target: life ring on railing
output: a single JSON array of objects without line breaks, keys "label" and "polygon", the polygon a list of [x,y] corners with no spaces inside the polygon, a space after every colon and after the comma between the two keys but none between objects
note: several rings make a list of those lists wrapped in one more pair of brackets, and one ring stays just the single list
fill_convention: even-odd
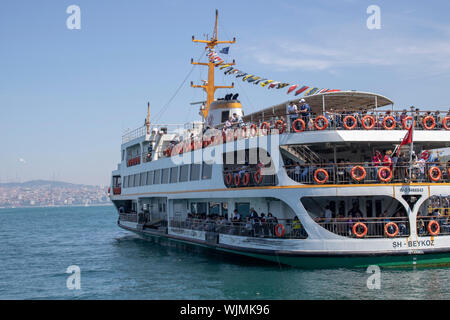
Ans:
[{"label": "life ring on railing", "polygon": [[[378,173],[377,174],[380,181],[385,182],[389,182],[392,178],[393,174],[392,170],[388,167],[382,167],[378,169]],[[388,172],[388,176],[387,177],[383,177],[383,172]]]},{"label": "life ring on railing", "polygon": [[242,180],[242,185],[244,186],[248,186],[250,181],[250,175],[249,173],[245,173]]},{"label": "life ring on railing", "polygon": [[[279,134],[283,134],[285,130],[286,126],[284,122],[285,121],[279,120],[277,120],[275,125],[275,129],[277,129]],[[281,129],[279,128],[281,125]]]},{"label": "life ring on railing", "polygon": [[257,185],[258,183],[258,185],[262,183],[263,178],[261,172],[261,170],[257,170],[254,174],[254,180]]},{"label": "life ring on railing", "polygon": [[[442,175],[440,168],[434,166],[430,168],[428,173],[431,180],[436,182],[440,180]],[[437,172],[437,176],[435,178],[433,174],[435,172],[436,172]]]},{"label": "life ring on railing", "polygon": [[257,135],[258,131],[257,126],[255,124],[251,124],[250,129],[250,133],[251,137],[255,137]]},{"label": "life ring on railing", "polygon": [[[362,125],[364,129],[369,130],[373,129],[376,123],[376,121],[374,117],[370,115],[367,115],[362,118]],[[368,121],[369,119],[371,124],[368,127],[366,124],[367,119]]]},{"label": "life ring on railing", "polygon": [[[355,234],[357,238],[362,238],[367,235],[368,230],[367,226],[363,223],[362,222],[358,222],[354,224],[352,230],[353,234]],[[363,232],[361,233],[360,234],[357,230],[357,226],[358,228],[360,225],[363,229]]]},{"label": "life ring on railing", "polygon": [[261,131],[262,134],[264,135],[268,135],[270,131],[270,124],[267,122],[263,122],[260,127]]},{"label": "life ring on railing", "polygon": [[232,175],[233,174],[229,173],[226,175],[226,179],[225,179],[227,186],[230,186],[232,182]]},{"label": "life ring on railing", "polygon": [[[318,169],[314,172],[314,178],[315,182],[319,184],[323,184],[327,182],[329,177],[328,172],[324,169],[320,169],[322,168]],[[320,173],[323,173],[325,177],[321,181],[318,177],[319,172]]]},{"label": "life ring on railing", "polygon": [[281,224],[277,224],[275,227],[275,232],[278,237],[283,237],[285,233],[285,229],[283,225]]},{"label": "life ring on railing", "polygon": [[[427,228],[429,233],[433,236],[437,236],[440,232],[440,226],[438,222],[434,220],[431,220],[428,225]],[[433,226],[436,226],[434,232],[432,229]]]},{"label": "life ring on railing", "polygon": [[[354,166],[351,171],[351,176],[354,180],[359,182],[360,181],[364,179],[366,175],[366,171],[364,167],[360,166]],[[362,171],[362,174],[359,176],[356,175],[356,172],[357,170]]]},{"label": "life ring on railing", "polygon": [[[317,129],[315,130],[325,130],[328,126],[328,119],[324,116],[319,116],[315,119],[314,123],[314,127]],[[318,126],[319,120],[323,120],[324,123],[323,126]]]},{"label": "life ring on railing", "polygon": [[[305,122],[301,119],[299,118],[295,120],[294,120],[292,124],[292,128],[294,132],[303,132],[305,130],[306,126]],[[301,125],[301,129],[297,129],[297,123],[300,123]]]},{"label": "life ring on railing", "polygon": [[[348,130],[352,130],[356,127],[357,123],[357,121],[355,117],[351,115],[347,115],[349,116],[344,117],[343,122],[344,127]],[[353,122],[354,123],[350,126],[348,125],[347,120],[349,120],[350,118]]]},{"label": "life ring on railing", "polygon": [[443,127],[447,130],[450,130],[450,126],[446,124],[448,123],[446,122],[449,122],[450,120],[450,116],[446,116],[443,120],[442,125],[443,123]]},{"label": "life ring on railing", "polygon": [[241,138],[246,139],[247,137],[247,127],[245,126],[242,127],[238,130],[240,130],[240,134]]},{"label": "life ring on railing", "polygon": [[[394,118],[395,117],[389,116],[388,116],[384,118],[382,124],[384,128],[384,129],[389,130],[391,130],[395,128],[396,126],[396,122]],[[391,126],[388,126],[387,123],[388,120],[391,120],[392,124]]]},{"label": "life ring on railing", "polygon": [[408,116],[404,118],[402,122],[402,125],[405,130],[409,130],[410,126],[407,126],[406,122],[409,121],[413,121],[412,125],[415,127],[416,124],[414,119],[410,116]]},{"label": "life ring on railing", "polygon": [[[424,116],[422,123],[423,123],[423,127],[427,130],[433,130],[436,124],[435,118],[432,116],[426,116],[425,118]],[[429,119],[431,121],[431,125],[429,127],[428,124]]]},{"label": "life ring on railing", "polygon": [[[389,237],[392,238],[398,235],[399,231],[399,229],[398,225],[394,222],[387,222],[389,223],[385,224],[384,229],[385,234]],[[389,228],[390,226],[394,227],[394,230],[396,230],[392,233],[389,232]]]},{"label": "life ring on railing", "polygon": [[234,176],[234,184],[237,186],[239,186],[240,182],[240,176],[237,172]]}]

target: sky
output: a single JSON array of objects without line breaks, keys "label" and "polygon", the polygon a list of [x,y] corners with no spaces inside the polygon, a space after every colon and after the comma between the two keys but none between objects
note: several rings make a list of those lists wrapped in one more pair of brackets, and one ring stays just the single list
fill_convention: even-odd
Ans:
[{"label": "sky", "polygon": [[[450,64],[450,1],[438,0],[430,2],[405,1],[321,0],[238,1],[168,0],[164,1],[44,0],[1,0],[0,8],[0,182],[51,179],[75,183],[109,185],[110,175],[120,161],[121,137],[125,131],[142,125],[147,111],[147,100],[151,103],[150,121],[161,123],[182,123],[199,120],[198,107],[188,103],[205,100],[203,90],[190,88],[190,82],[198,83],[207,77],[206,69],[200,66],[192,67],[190,59],[206,61],[202,45],[191,43],[192,34],[198,39],[212,34],[215,10],[219,10],[219,40],[238,40],[230,49],[229,59],[235,59],[237,68],[278,81],[336,89],[374,92],[392,98],[396,108],[413,106],[432,110],[449,108]],[[234,81],[236,89],[216,91],[216,97],[238,92],[246,114],[288,100],[285,90],[268,90],[216,72],[216,84],[230,85]],[[367,9],[372,4],[380,7],[381,29],[367,28]],[[73,4],[80,8],[80,29],[67,29],[66,20],[72,15],[65,10]]]}]

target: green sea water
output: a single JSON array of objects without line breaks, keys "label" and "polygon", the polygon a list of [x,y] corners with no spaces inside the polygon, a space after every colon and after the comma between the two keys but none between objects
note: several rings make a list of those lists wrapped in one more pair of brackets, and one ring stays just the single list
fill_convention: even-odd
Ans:
[{"label": "green sea water", "polygon": [[[364,269],[333,269],[303,270],[232,255],[225,255],[168,241],[158,242],[147,241],[117,227],[117,214],[113,207],[67,207],[59,208],[0,209],[0,299],[228,299],[232,300],[249,299],[450,299],[450,268],[381,269],[379,289],[368,289],[367,282],[371,275]],[[68,266],[79,266],[81,289],[68,290],[67,280],[72,274],[66,273]]]}]

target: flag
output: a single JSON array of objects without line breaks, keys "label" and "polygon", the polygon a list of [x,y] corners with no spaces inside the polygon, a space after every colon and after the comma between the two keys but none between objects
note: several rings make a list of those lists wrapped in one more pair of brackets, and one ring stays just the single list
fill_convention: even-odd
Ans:
[{"label": "flag", "polygon": [[220,53],[227,54],[229,53],[229,48],[231,47],[226,47],[222,49],[218,52]]},{"label": "flag", "polygon": [[309,88],[308,86],[304,86],[295,92],[295,96],[299,95],[300,94]]},{"label": "flag", "polygon": [[291,86],[287,92],[288,95],[290,93],[298,87],[298,85],[295,85]]},{"label": "flag", "polygon": [[413,126],[411,125],[402,141],[400,145],[400,147],[406,144],[411,144],[412,142],[412,136],[413,136],[412,134]]},{"label": "flag", "polygon": [[413,133],[413,125],[411,125],[402,141],[399,147],[398,146],[397,155],[398,155],[402,146],[404,145],[411,144],[413,140],[412,141]]}]

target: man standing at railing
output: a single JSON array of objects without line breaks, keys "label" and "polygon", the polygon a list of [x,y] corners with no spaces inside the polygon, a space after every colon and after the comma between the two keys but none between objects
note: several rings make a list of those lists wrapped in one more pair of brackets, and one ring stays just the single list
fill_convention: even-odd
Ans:
[{"label": "man standing at railing", "polygon": [[290,122],[290,126],[291,128],[293,123],[298,117],[298,110],[296,105],[291,101],[288,106],[288,110]]},{"label": "man standing at railing", "polygon": [[311,109],[304,99],[301,99],[300,102],[299,112],[302,117],[302,118],[306,125],[307,124],[309,123],[309,119],[311,114]]}]

